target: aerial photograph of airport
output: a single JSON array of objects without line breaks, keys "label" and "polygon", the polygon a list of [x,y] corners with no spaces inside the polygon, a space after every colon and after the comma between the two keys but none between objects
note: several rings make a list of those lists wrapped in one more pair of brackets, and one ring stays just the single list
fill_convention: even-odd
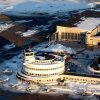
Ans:
[{"label": "aerial photograph of airport", "polygon": [[0,0],[0,100],[100,100],[100,0]]}]

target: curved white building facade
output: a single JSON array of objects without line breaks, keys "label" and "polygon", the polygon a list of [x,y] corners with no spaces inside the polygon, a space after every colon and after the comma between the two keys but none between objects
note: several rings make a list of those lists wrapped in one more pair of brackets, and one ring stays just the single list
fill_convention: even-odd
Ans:
[{"label": "curved white building facade", "polygon": [[[34,55],[34,52],[30,50],[28,50],[27,52],[26,50],[24,57],[25,57],[24,60],[24,64],[21,70],[18,71],[17,76],[20,79],[25,81],[38,83],[38,82],[40,83],[47,84],[45,83],[49,83],[51,82],[52,84],[53,80],[56,84],[57,83],[55,79],[54,81],[54,79],[59,76],[65,72],[65,61],[63,57],[57,56],[50,54],[45,53],[43,54],[38,55]],[[48,80],[49,77],[50,81],[50,82],[48,81],[43,81],[46,79]]]},{"label": "curved white building facade", "polygon": [[[42,65],[35,64],[32,66],[31,64],[25,65],[23,69],[23,73],[34,76],[44,76],[57,75],[62,74],[64,71],[64,66],[63,62],[55,62],[57,63],[53,63],[49,65],[45,64],[47,65],[40,64]],[[59,64],[59,65],[58,66],[58,64]]]}]

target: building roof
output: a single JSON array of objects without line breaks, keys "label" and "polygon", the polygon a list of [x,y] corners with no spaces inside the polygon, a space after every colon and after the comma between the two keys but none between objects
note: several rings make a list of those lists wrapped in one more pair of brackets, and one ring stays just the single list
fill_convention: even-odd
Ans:
[{"label": "building roof", "polygon": [[[65,23],[63,26],[63,24],[56,26],[58,27],[62,27],[63,32],[66,28],[67,32],[71,33],[69,32],[72,31],[70,32],[74,32],[78,33],[79,31],[79,33],[83,31],[84,32],[88,31],[92,31],[94,29],[98,26],[100,26],[100,18],[95,18],[89,17],[87,18],[82,18],[83,21],[80,21],[80,23],[76,23],[74,24],[78,26],[76,27],[67,27]],[[65,29],[64,30],[64,28],[65,28]],[[57,28],[57,30],[58,30],[58,29]]]},{"label": "building roof", "polygon": [[77,25],[78,28],[83,29],[88,31],[92,31],[94,29],[98,26],[100,25],[100,18],[94,18],[88,17],[90,18],[87,18],[83,21],[78,24]]},{"label": "building roof", "polygon": [[93,38],[100,39],[100,36],[93,36]]},{"label": "building roof", "polygon": [[100,78],[100,75],[94,74],[96,75],[88,74],[82,73],[84,74],[80,73],[68,72],[63,73],[66,75],[78,76],[83,77],[97,78]]}]

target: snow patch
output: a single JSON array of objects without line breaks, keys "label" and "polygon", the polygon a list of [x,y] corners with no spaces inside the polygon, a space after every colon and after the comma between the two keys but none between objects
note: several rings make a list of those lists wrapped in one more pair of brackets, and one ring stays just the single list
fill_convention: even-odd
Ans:
[{"label": "snow patch", "polygon": [[41,51],[54,52],[65,52],[69,54],[72,54],[76,52],[72,49],[73,48],[62,46],[64,45],[58,44],[53,44],[51,45],[47,48],[42,49]]}]

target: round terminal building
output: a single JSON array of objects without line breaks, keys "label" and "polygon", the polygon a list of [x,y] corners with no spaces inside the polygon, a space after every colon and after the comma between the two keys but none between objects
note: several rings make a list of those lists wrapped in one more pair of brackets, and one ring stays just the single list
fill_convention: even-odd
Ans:
[{"label": "round terminal building", "polygon": [[22,68],[18,71],[16,77],[17,75],[17,78],[23,81],[26,81],[30,83],[41,84],[39,85],[44,84],[57,84],[57,81],[62,75],[65,71],[65,61],[63,57],[59,56],[44,52],[42,53],[43,52],[35,54],[34,53],[31,49],[29,49],[25,51],[24,56],[24,62]]}]

